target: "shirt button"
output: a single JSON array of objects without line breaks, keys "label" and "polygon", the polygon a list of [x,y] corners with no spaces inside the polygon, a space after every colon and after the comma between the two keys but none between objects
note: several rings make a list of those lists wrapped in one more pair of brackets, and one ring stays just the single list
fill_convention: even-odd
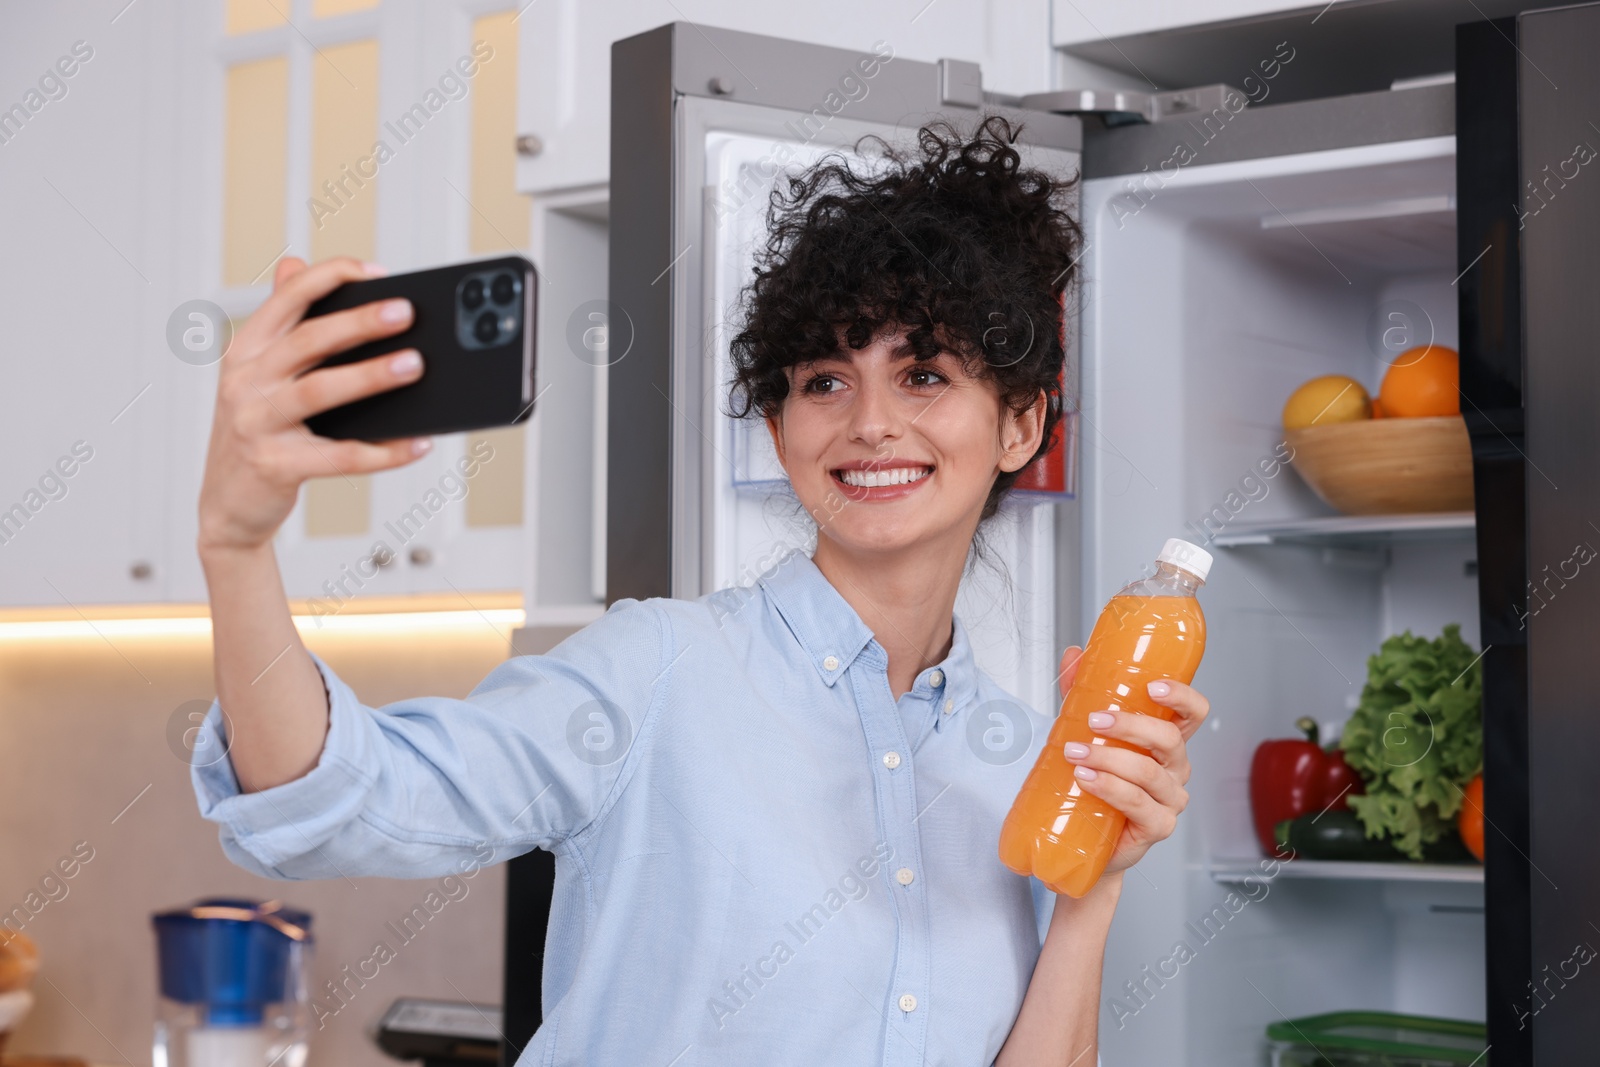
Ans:
[{"label": "shirt button", "polygon": [[888,751],[882,758],[883,763],[887,768],[892,769],[897,768],[902,760],[896,751]]},{"label": "shirt button", "polygon": [[824,668],[829,671],[833,671],[838,669],[840,662],[836,656],[829,655],[824,658],[823,663]]},{"label": "shirt button", "polygon": [[953,699],[946,699],[944,703],[943,712],[946,714],[952,713],[954,705]]},{"label": "shirt button", "polygon": [[899,883],[903,885],[910,885],[914,879],[914,873],[910,868],[902,867],[896,873],[896,878]]},{"label": "shirt button", "polygon": [[917,1004],[917,1000],[913,994],[905,993],[899,999],[899,1007],[904,1011],[909,1012],[915,1010]]},{"label": "shirt button", "polygon": [[942,671],[935,669],[929,677],[930,684],[934,687],[940,687],[944,682],[944,676]]}]

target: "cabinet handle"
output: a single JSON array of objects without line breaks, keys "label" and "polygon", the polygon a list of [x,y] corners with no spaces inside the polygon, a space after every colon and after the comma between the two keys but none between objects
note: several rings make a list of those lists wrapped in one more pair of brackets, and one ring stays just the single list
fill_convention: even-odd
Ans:
[{"label": "cabinet handle", "polygon": [[389,566],[394,562],[395,554],[385,547],[376,547],[366,561],[379,569]]},{"label": "cabinet handle", "polygon": [[708,87],[713,94],[721,96],[732,95],[735,87],[729,78],[719,75],[711,78],[708,83]]},{"label": "cabinet handle", "polygon": [[432,562],[433,558],[432,551],[428,548],[423,546],[419,546],[411,549],[409,556],[411,563],[416,566],[427,566]]},{"label": "cabinet handle", "polygon": [[541,138],[533,134],[521,134],[516,137],[515,146],[518,155],[530,157],[539,155],[545,149]]},{"label": "cabinet handle", "polygon": [[130,567],[129,572],[131,577],[137,581],[142,581],[150,579],[153,575],[154,571],[153,566],[149,563],[145,561],[136,561]]}]

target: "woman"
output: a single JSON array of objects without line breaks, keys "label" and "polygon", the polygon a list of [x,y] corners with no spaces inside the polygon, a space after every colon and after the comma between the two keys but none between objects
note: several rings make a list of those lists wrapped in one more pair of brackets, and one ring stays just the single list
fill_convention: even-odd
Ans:
[{"label": "woman", "polygon": [[[1060,204],[1066,185],[1021,167],[1009,123],[991,116],[967,140],[945,125],[920,130],[918,153],[893,154],[872,177],[828,159],[772,194],[770,233],[734,344],[736,413],[762,415],[799,502],[818,525],[814,553],[790,552],[751,585],[692,600],[625,600],[546,655],[511,659],[464,699],[418,698],[370,710],[297,639],[270,545],[305,478],[399,467],[427,449],[425,440],[371,444],[310,438],[306,416],[416,379],[416,353],[304,373],[331,353],[404,329],[410,310],[401,301],[301,321],[312,300],[376,270],[351,260],[279,263],[273,293],[238,333],[224,363],[201,503],[200,548],[212,601],[218,698],[207,724],[229,730],[230,758],[193,771],[201,806],[235,862],[267,876],[294,878],[457,874],[541,846],[558,857],[544,975],[545,1018],[521,1064],[1061,1064],[1094,1062],[1102,953],[1125,870],[1171,831],[1186,802],[1186,742],[1208,713],[1205,698],[1176,680],[1150,686],[1176,721],[1107,713],[1093,720],[1101,735],[1137,743],[1153,756],[1099,745],[1067,752],[1083,785],[1129,818],[1105,877],[1083,899],[1059,898],[998,863],[998,828],[1051,726],[979,672],[953,602],[977,532],[1023,469],[1043,455],[1059,420],[1060,296],[1077,254],[1078,230]],[[980,739],[1008,718],[1028,745],[998,755]],[[1064,692],[1081,653],[1069,647],[1060,661]]]}]

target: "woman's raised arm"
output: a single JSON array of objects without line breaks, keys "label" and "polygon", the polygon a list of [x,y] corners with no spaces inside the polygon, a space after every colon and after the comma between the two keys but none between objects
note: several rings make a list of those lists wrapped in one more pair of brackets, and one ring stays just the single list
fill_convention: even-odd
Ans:
[{"label": "woman's raised arm", "polygon": [[367,473],[404,465],[427,451],[430,442],[422,438],[373,443],[316,438],[303,423],[310,415],[414,381],[422,374],[421,356],[414,350],[305,374],[308,367],[360,343],[392,335],[409,326],[413,312],[405,299],[382,302],[303,321],[308,306],[343,283],[375,276],[383,271],[346,257],[310,265],[288,256],[277,264],[273,292],[238,331],[221,363],[217,399],[200,498],[198,549],[208,588],[213,628],[215,686],[231,728],[227,743],[241,790],[250,793],[301,777],[316,764],[328,729],[328,698],[321,679],[292,622],[271,540],[294,506],[300,484],[313,477]]}]

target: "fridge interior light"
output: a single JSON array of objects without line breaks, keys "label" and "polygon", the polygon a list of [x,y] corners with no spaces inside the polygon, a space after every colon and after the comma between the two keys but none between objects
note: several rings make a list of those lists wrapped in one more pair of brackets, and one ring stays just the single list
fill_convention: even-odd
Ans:
[{"label": "fridge interior light", "polygon": [[1434,195],[1312,209],[1285,213],[1274,212],[1260,216],[1261,229],[1269,229],[1439,213],[1455,212],[1456,202],[1454,195]]}]

